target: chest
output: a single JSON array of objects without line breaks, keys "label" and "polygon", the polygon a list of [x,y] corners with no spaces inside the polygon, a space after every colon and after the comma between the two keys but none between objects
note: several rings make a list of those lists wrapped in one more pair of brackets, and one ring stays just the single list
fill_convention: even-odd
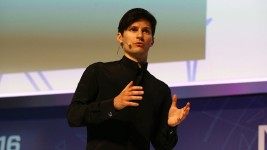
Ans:
[{"label": "chest", "polygon": [[[126,71],[122,69],[121,70],[121,71],[117,70],[116,72],[112,71],[106,71],[101,73],[98,77],[98,100],[103,100],[107,99],[114,98],[125,88],[130,81],[134,81],[136,78],[136,74],[138,73],[131,71]],[[144,90],[143,100],[141,101],[139,106],[138,108],[141,113],[142,114],[146,114],[153,115],[160,109],[162,101],[163,100],[161,91],[162,87],[158,84],[158,82],[152,75],[147,72],[143,74],[142,84],[139,86],[142,86]]]}]

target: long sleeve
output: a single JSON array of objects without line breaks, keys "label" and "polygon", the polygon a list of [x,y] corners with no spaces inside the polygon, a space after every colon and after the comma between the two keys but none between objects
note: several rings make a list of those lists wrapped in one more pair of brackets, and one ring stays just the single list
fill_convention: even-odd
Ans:
[{"label": "long sleeve", "polygon": [[[142,69],[144,69],[140,80],[138,80],[140,68],[138,64],[124,56],[120,61],[118,61],[103,63],[102,62],[93,64],[86,68],[78,84],[67,113],[67,118],[70,126],[74,127],[83,126],[87,127],[88,148],[95,149],[96,145],[98,149],[110,149],[110,145],[124,149],[149,149],[151,141],[156,150],[168,150],[173,148],[177,141],[176,127],[172,128],[167,125],[168,114],[171,103],[171,96],[169,87],[163,82],[157,79],[146,70],[148,64],[143,64]],[[138,107],[129,106],[121,110],[115,110],[114,105],[114,99],[125,87],[130,81],[134,81],[135,85],[142,85],[144,92],[143,98]]]},{"label": "long sleeve", "polygon": [[88,123],[96,124],[101,122],[111,117],[115,111],[113,104],[113,98],[99,101],[96,100],[97,98],[99,86],[98,88],[98,82],[97,78],[98,74],[96,64],[93,64],[86,68],[79,82],[73,97],[67,113],[67,118],[70,126],[84,126],[90,124]]},{"label": "long sleeve", "polygon": [[178,127],[172,127],[168,125],[168,114],[171,104],[172,100],[171,99],[171,94],[169,89],[168,92],[164,92],[167,93],[163,95],[164,97],[162,98],[164,98],[161,111],[159,114],[160,115],[156,121],[158,125],[155,129],[155,131],[151,141],[152,144],[156,150],[171,150],[176,144],[178,140],[178,137],[176,132],[177,128]]}]

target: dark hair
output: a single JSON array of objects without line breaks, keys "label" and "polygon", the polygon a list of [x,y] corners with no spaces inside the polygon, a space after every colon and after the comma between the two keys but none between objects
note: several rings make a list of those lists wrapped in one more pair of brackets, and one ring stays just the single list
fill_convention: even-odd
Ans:
[{"label": "dark hair", "polygon": [[123,36],[123,32],[132,24],[137,21],[141,19],[144,19],[150,22],[152,33],[153,37],[155,33],[156,24],[157,22],[155,18],[151,13],[146,10],[142,8],[134,8],[132,9],[127,11],[122,17],[119,23],[118,29],[118,33],[119,31]]}]

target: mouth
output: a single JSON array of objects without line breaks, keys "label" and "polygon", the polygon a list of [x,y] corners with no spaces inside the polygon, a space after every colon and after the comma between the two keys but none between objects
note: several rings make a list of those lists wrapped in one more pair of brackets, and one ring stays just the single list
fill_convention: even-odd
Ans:
[{"label": "mouth", "polygon": [[138,47],[143,47],[144,45],[144,43],[142,42],[135,42],[134,45]]}]

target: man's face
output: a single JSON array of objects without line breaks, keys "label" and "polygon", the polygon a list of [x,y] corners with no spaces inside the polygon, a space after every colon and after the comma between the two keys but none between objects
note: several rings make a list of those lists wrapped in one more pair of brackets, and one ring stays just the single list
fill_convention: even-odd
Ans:
[{"label": "man's face", "polygon": [[122,43],[123,44],[123,48],[125,52],[125,56],[126,56],[134,60],[141,61],[147,61],[147,57],[149,49],[153,44],[154,42],[154,37],[153,37],[150,23],[146,20],[140,20],[135,22],[126,29],[122,35],[119,33],[118,32],[117,38],[118,42]]}]

